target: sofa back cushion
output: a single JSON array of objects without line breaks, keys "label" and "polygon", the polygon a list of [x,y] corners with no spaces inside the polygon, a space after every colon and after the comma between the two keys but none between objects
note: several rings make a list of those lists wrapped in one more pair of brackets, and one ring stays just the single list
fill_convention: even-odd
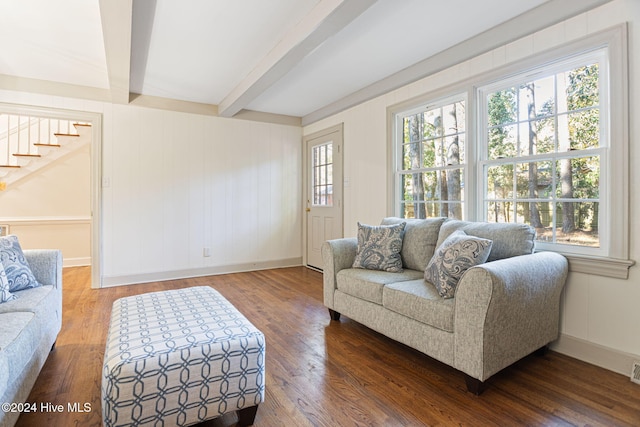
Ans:
[{"label": "sofa back cushion", "polygon": [[493,243],[487,262],[501,259],[534,253],[535,245],[535,229],[527,224],[503,223],[472,222],[448,219],[441,226],[437,244],[438,248],[445,241],[450,234],[457,230],[462,230],[469,235],[491,240]]},{"label": "sofa back cushion", "polygon": [[382,219],[382,225],[390,225],[405,222],[404,236],[402,248],[400,253],[404,267],[413,270],[424,271],[426,266],[433,256],[439,236],[440,229],[446,218],[408,219],[392,217]]}]

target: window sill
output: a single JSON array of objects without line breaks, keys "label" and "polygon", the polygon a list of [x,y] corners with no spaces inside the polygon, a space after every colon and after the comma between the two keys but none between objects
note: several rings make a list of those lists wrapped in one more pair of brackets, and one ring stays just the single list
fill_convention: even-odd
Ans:
[{"label": "window sill", "polygon": [[590,274],[607,277],[622,279],[628,279],[628,269],[635,264],[635,260],[626,260],[610,258],[593,257],[573,255],[563,255],[569,260],[569,271],[574,272]]}]

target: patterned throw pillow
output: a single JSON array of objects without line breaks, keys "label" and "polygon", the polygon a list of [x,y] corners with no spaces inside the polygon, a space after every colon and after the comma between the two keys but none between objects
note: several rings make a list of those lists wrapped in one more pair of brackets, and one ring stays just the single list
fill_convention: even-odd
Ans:
[{"label": "patterned throw pillow", "polygon": [[9,285],[9,290],[12,292],[40,286],[32,272],[20,246],[17,236],[11,235],[9,236],[0,237],[0,261],[4,267]]},{"label": "patterned throw pillow", "polygon": [[453,298],[459,280],[466,270],[474,266],[482,264],[488,259],[492,245],[492,241],[490,240],[467,235],[463,230],[457,230],[450,235],[437,249],[433,257],[425,269],[425,279],[436,287],[440,295],[444,298]]},{"label": "patterned throw pillow", "polygon": [[6,273],[1,262],[0,265],[0,303],[12,300],[16,298],[9,290],[9,284],[7,278]]},{"label": "patterned throw pillow", "polygon": [[358,233],[357,237],[358,243],[356,256],[353,264],[353,268],[359,268],[392,272],[399,272],[403,271],[403,266],[400,252],[402,248],[405,222],[399,224],[391,225],[371,226],[358,223]]}]

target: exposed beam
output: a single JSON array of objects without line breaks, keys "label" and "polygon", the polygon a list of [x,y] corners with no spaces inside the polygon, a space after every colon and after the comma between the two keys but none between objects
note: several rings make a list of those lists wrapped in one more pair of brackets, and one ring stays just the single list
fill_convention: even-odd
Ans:
[{"label": "exposed beam", "polygon": [[112,98],[112,102],[129,104],[132,25],[133,0],[100,0],[100,10],[109,81]]},{"label": "exposed beam", "polygon": [[157,3],[157,0],[147,0],[143,1],[136,1],[133,5],[131,44],[130,84],[130,101],[133,101],[133,97],[143,91],[152,33]]},{"label": "exposed beam", "polygon": [[421,61],[385,78],[371,84],[345,97],[304,116],[301,121],[303,126],[313,123],[401,87],[460,63],[486,52],[529,35],[562,21],[607,3],[613,0],[584,0],[578,1],[556,0],[550,0],[537,7],[516,17]]},{"label": "exposed beam", "polygon": [[110,92],[106,89],[86,86],[76,85],[67,83],[21,77],[3,74],[0,74],[0,89],[44,94],[64,97],[68,97],[107,102],[111,100]]},{"label": "exposed beam", "polygon": [[285,75],[306,56],[330,37],[345,27],[366,10],[374,4],[376,0],[323,0],[292,29],[260,62],[239,85],[234,88],[222,101],[218,107],[220,116],[231,117],[246,107],[256,98],[272,85]]}]

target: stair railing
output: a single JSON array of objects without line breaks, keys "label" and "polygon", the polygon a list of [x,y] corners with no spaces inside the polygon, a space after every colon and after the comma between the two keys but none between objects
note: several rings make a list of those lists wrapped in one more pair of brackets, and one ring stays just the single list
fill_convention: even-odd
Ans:
[{"label": "stair railing", "polygon": [[17,155],[29,156],[38,155],[38,145],[56,145],[55,134],[75,134],[74,121],[62,119],[24,116],[12,114],[0,114],[0,148],[0,166],[9,167],[18,167]]}]

